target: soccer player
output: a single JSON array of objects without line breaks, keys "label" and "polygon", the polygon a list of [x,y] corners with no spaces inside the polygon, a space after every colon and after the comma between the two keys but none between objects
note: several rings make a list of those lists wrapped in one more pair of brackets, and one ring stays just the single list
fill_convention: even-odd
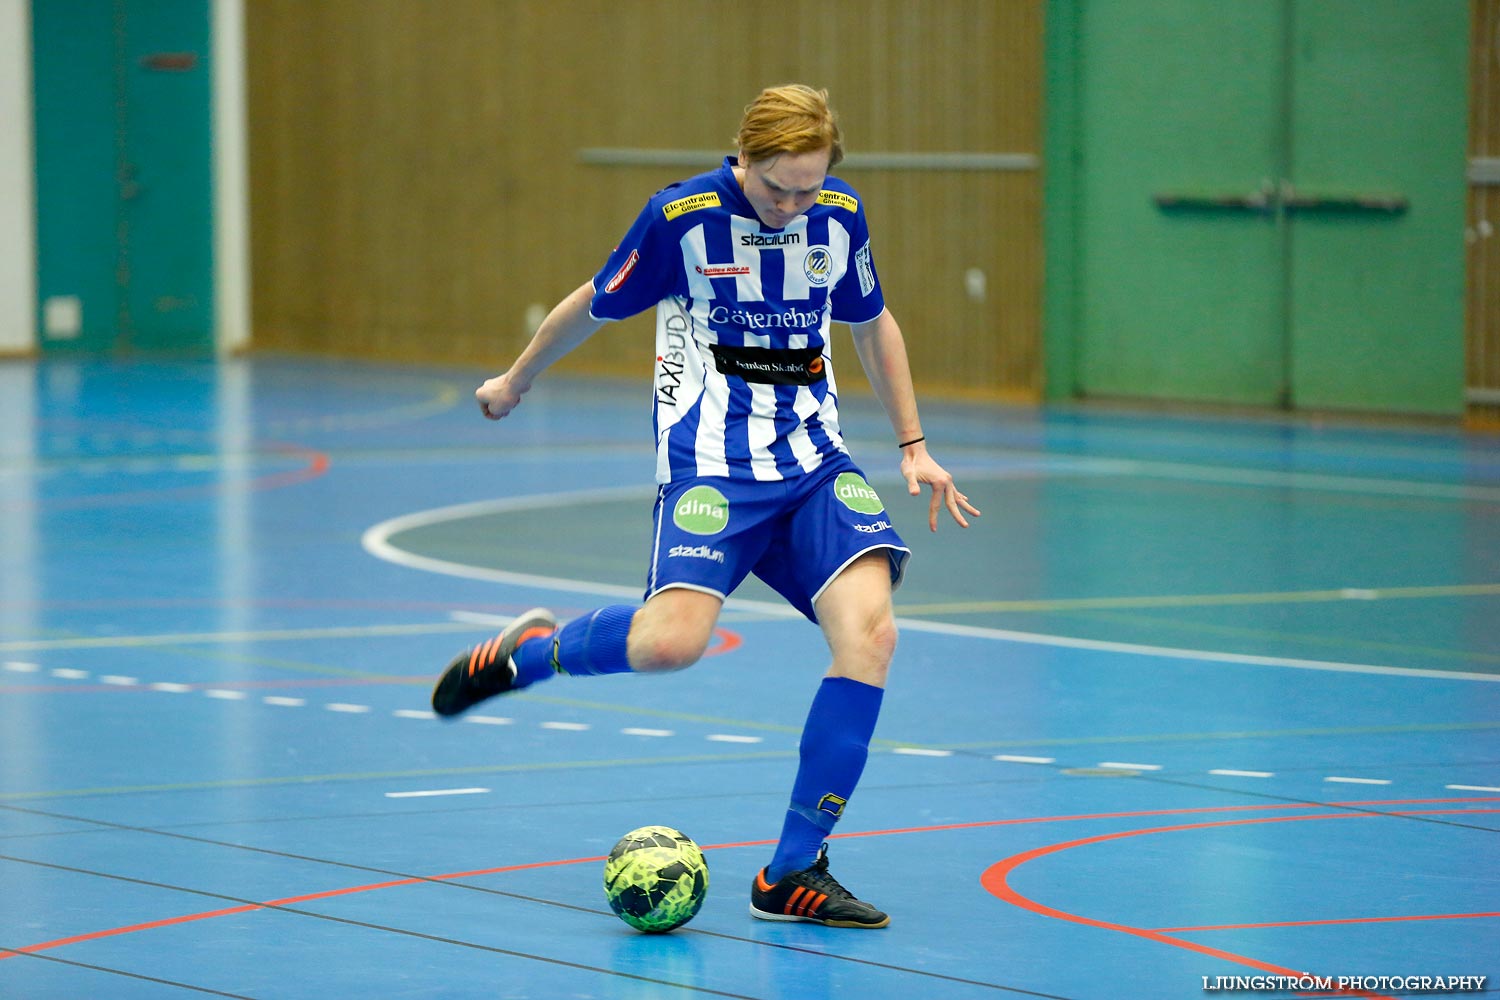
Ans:
[{"label": "soccer player", "polygon": [[753,881],[750,906],[754,917],[858,928],[884,928],[890,917],[848,891],[829,873],[825,838],[842,814],[863,770],[897,639],[891,600],[910,553],[841,438],[829,341],[830,321],[850,324],[860,362],[892,425],[909,494],[930,486],[929,528],[936,532],[940,508],[964,528],[977,511],[928,451],[919,419],[902,332],[883,300],[860,196],[828,171],[842,159],[842,137],[825,92],[792,84],[764,90],[745,110],[733,155],[715,170],[670,186],[653,195],[601,270],[554,308],[508,371],[481,384],[475,395],[485,418],[504,419],[544,370],[608,322],[656,307],[653,428],[657,448],[653,543],[643,606],[608,605],[560,626],[545,608],[524,613],[494,638],[455,658],[437,682],[431,701],[438,715],[453,716],[490,697],[553,677],[675,670],[690,666],[705,653],[724,600],[752,571],[822,629],[833,661],[813,700],[800,741],[799,765],[777,850]]}]

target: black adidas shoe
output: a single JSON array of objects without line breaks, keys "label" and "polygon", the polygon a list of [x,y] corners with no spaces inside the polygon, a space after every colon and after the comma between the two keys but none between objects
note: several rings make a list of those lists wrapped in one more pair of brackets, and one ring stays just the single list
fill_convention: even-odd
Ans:
[{"label": "black adidas shoe", "polygon": [[437,681],[432,693],[432,707],[439,716],[455,716],[484,700],[511,689],[516,673],[510,657],[517,646],[527,639],[551,635],[557,629],[557,621],[550,611],[538,607],[516,617],[501,633],[455,658]]},{"label": "black adidas shoe", "polygon": [[767,884],[764,869],[757,873],[752,886],[750,912],[753,917],[766,920],[815,922],[834,927],[863,928],[872,929],[886,927],[890,921],[887,914],[856,898],[829,873],[826,844],[813,865],[803,870],[787,874],[775,884]]}]

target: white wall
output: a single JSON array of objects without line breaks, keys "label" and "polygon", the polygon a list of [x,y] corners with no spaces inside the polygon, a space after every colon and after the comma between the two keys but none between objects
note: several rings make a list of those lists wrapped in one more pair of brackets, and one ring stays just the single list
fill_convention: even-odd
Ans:
[{"label": "white wall", "polygon": [[28,352],[35,346],[36,285],[34,206],[33,128],[29,0],[0,0],[0,122],[6,123],[0,130],[0,356]]},{"label": "white wall", "polygon": [[244,0],[213,0],[213,127],[215,298],[216,346],[221,354],[249,347],[251,328],[249,295],[248,175],[245,96]]}]

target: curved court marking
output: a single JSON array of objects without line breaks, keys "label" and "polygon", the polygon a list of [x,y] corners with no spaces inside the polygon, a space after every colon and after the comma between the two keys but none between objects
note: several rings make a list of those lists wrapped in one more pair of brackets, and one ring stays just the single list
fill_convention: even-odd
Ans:
[{"label": "curved court marking", "polygon": [[[1170,936],[1162,931],[1108,921],[1056,909],[1031,899],[1010,886],[1008,880],[1011,873],[1029,861],[1075,848],[1140,836],[1269,823],[1368,818],[1381,816],[1436,815],[1494,813],[1500,809],[1425,809],[1421,810],[1398,810],[1387,813],[1378,811],[1266,817],[1226,820],[1121,831],[1038,847],[1005,858],[988,868],[981,877],[981,883],[988,892],[1006,902],[1042,916],[1130,935],[1282,976],[1303,977],[1310,973],[1290,969],[1257,959]],[[1334,995],[1370,997],[1382,995],[1359,991],[1342,991]],[[1453,913],[1452,918],[1488,916],[1484,914],[1463,915]],[[1413,804],[1409,801],[1392,801],[1386,805]]]},{"label": "curved court marking", "polygon": [[[447,382],[428,380],[437,389],[432,396],[407,403],[393,405],[369,411],[356,411],[269,421],[265,426],[273,432],[316,430],[364,430],[422,419],[453,409],[461,399],[461,390]],[[368,384],[361,383],[359,391],[366,394],[371,390]]]},{"label": "curved court marking", "polygon": [[[377,523],[362,533],[361,546],[373,557],[405,567],[451,576],[524,587],[641,600],[642,588],[494,569],[415,554],[392,543],[391,538],[401,532],[471,517],[569,506],[647,496],[639,486],[575,490],[478,501],[415,512]],[[1009,642],[1163,658],[1327,671],[1498,683],[1500,674],[1289,658],[1148,645],[928,621],[898,616],[897,625],[904,630]],[[751,612],[775,618],[802,619],[802,614],[789,606],[771,602],[731,597],[723,603],[726,610]]]},{"label": "curved court marking", "polygon": [[[400,877],[379,882],[291,896],[261,903],[207,891],[165,886],[189,894],[233,902],[240,905],[77,934],[16,948],[0,947],[0,961],[100,939],[269,909],[411,935],[432,941],[470,947],[478,947],[536,961],[557,962],[547,957],[486,947],[462,941],[364,923],[360,921],[294,908],[297,904],[391,888],[431,883],[452,884],[459,888],[478,889],[455,880],[546,868],[604,862],[605,856],[578,857],[429,876],[412,876],[389,872]],[[1380,805],[1450,804],[1496,801],[1491,798],[1468,799],[1426,799],[1325,803],[1291,803],[1198,807],[980,821],[883,830],[835,833],[829,839],[849,839],[966,830],[1044,823],[1212,813],[1300,809],[1345,808],[1367,808]],[[980,878],[986,889],[1000,896],[989,884],[993,874],[1004,868],[997,876],[1003,886],[1005,874],[1032,858],[1085,844],[1150,833],[1275,821],[1459,812],[1496,812],[1500,809],[1418,810],[1386,814],[1378,812],[1338,813],[1314,816],[1262,817],[1122,832],[1034,849],[991,866]],[[1018,899],[1025,900],[1024,908],[1105,929],[1119,930],[1282,974],[1301,975],[1251,959],[1173,939],[1161,933],[1055,911],[1015,894]],[[704,852],[774,845],[775,839],[704,845]],[[605,915],[606,911],[526,896],[527,901]],[[4,860],[53,868],[63,866],[7,856]],[[258,853],[280,853],[238,844],[223,845]],[[845,957],[818,951],[822,956],[839,960]],[[700,933],[691,928],[684,928],[684,933]],[[137,828],[146,833],[159,832],[145,828]],[[1353,993],[1344,995],[1368,996],[1372,994]],[[204,838],[183,837],[192,841]],[[169,833],[164,836],[184,837]]]}]

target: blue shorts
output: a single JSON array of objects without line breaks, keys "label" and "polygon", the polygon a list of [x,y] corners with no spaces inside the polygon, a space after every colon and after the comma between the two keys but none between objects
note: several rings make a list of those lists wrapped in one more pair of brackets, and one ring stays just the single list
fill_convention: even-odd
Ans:
[{"label": "blue shorts", "polygon": [[750,481],[716,477],[700,477],[659,486],[655,507],[652,558],[645,595],[647,599],[663,590],[681,586],[725,598],[752,572],[815,623],[814,602],[844,568],[865,552],[882,549],[888,553],[893,591],[900,583],[910,552],[892,526],[881,500],[849,458],[841,456],[825,461],[812,473],[781,481]]}]

